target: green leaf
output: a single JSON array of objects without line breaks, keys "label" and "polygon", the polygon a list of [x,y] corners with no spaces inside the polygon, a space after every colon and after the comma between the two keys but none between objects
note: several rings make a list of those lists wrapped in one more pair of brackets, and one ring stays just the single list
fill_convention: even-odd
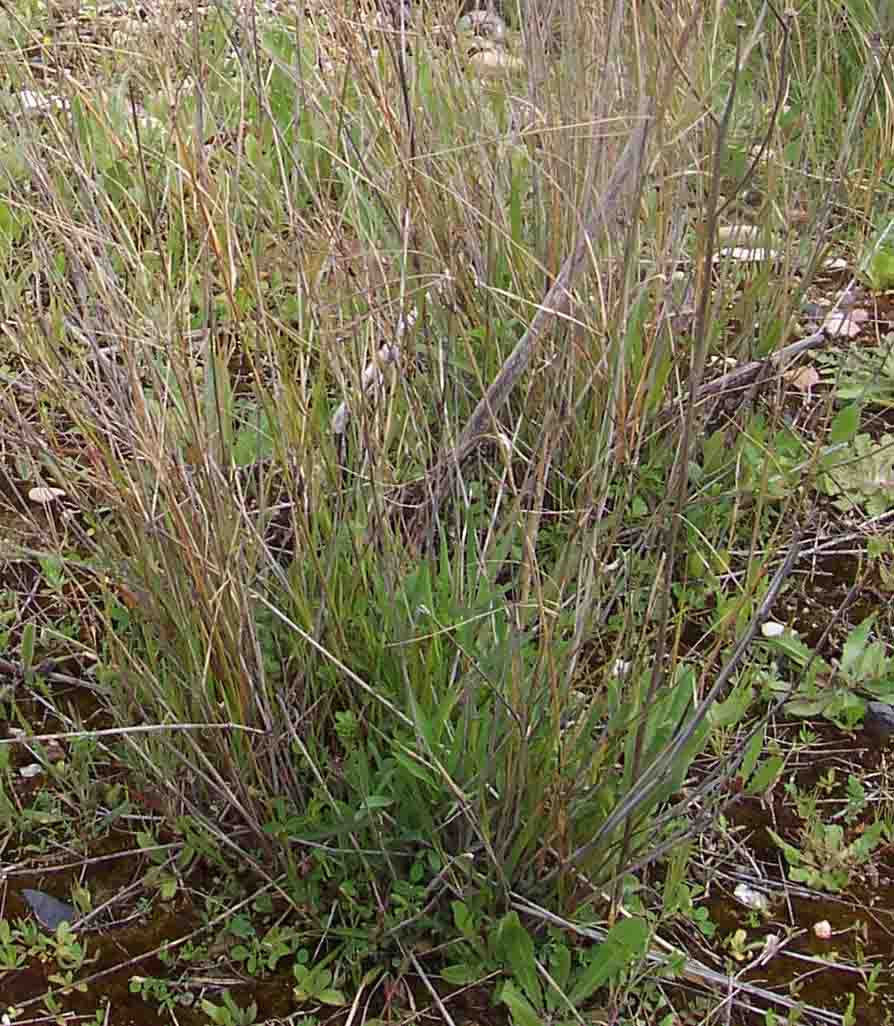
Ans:
[{"label": "green leaf", "polygon": [[727,727],[735,725],[739,722],[750,705],[753,698],[753,690],[748,684],[739,683],[733,690],[727,699],[721,702],[715,702],[709,712],[709,718],[712,725],[718,727]]},{"label": "green leaf", "polygon": [[459,901],[453,901],[452,904],[454,923],[456,927],[467,939],[476,936],[472,917],[467,905],[463,902]]},{"label": "green leaf", "polygon": [[760,728],[748,744],[740,768],[740,773],[741,779],[747,783],[753,772],[756,766],[765,741],[765,733],[766,729],[765,726]]},{"label": "green leaf", "polygon": [[[883,679],[864,683],[864,685],[873,697],[890,703],[894,702],[894,678],[887,676]],[[0,764],[1,769],[3,764]]]},{"label": "green leaf", "polygon": [[866,647],[872,627],[876,618],[875,613],[864,619],[861,623],[850,632],[844,644],[841,663],[841,670],[846,671],[851,670],[858,662]]},{"label": "green leaf", "polygon": [[772,787],[784,767],[784,758],[780,756],[771,756],[757,769],[747,787],[746,792],[751,795],[762,795]]},{"label": "green leaf", "polygon": [[456,900],[452,905],[455,925],[473,950],[479,962],[479,966],[471,971],[476,974],[471,978],[476,979],[481,975],[480,970],[488,959],[489,954],[487,945],[478,931],[471,912],[466,904]]},{"label": "green leaf", "polygon": [[852,403],[842,408],[832,421],[829,438],[830,444],[835,445],[850,442],[856,436],[860,421],[860,409],[858,404]]},{"label": "green leaf", "polygon": [[511,238],[513,243],[520,246],[524,244],[523,235],[523,199],[527,192],[527,169],[518,162],[512,161],[513,166],[510,182],[509,208],[510,213]]},{"label": "green leaf", "polygon": [[729,455],[726,436],[726,431],[718,430],[708,437],[703,444],[703,460],[706,473],[713,474],[720,470],[729,459]]},{"label": "green leaf", "polygon": [[772,651],[777,652],[796,663],[798,667],[803,669],[812,658],[813,652],[796,634],[785,632],[777,637],[765,640],[765,646]]},{"label": "green leaf", "polygon": [[369,795],[360,802],[360,808],[366,811],[376,810],[386,808],[393,804],[394,799],[379,795]]},{"label": "green leaf", "polygon": [[222,354],[214,352],[209,359],[204,386],[204,400],[206,423],[217,444],[216,452],[232,457],[234,431],[233,414],[234,398],[227,363]]},{"label": "green leaf", "polygon": [[847,861],[862,862],[882,841],[885,827],[884,820],[878,820],[872,824],[854,841],[845,849],[845,857]]},{"label": "green leaf", "polygon": [[832,695],[811,699],[796,699],[785,703],[785,710],[789,715],[805,718],[811,718],[825,714],[830,704]]},{"label": "green leaf", "polygon": [[869,641],[869,637],[876,618],[875,613],[864,619],[861,623],[850,632],[844,644],[840,666],[843,673],[852,678],[858,679],[864,675],[862,665]]},{"label": "green leaf", "polygon": [[541,1018],[524,996],[511,981],[506,981],[499,992],[499,1001],[505,1003],[509,1009],[514,1026],[543,1026]]},{"label": "green leaf", "polygon": [[203,1010],[212,1022],[226,1026],[232,1022],[232,1017],[230,1011],[224,1007],[216,1005],[206,999],[202,999],[201,1004]]},{"label": "green leaf", "polygon": [[35,645],[35,626],[32,621],[28,621],[23,628],[20,649],[22,670],[26,680],[30,680],[33,668]]},{"label": "green leaf", "polygon": [[343,992],[328,987],[315,996],[316,998],[325,1004],[333,1006],[342,1006],[347,1003]]},{"label": "green leaf", "polygon": [[574,1006],[579,1006],[601,987],[617,978],[621,973],[644,955],[648,946],[649,928],[645,920],[635,917],[618,921],[609,931],[605,939],[594,951],[588,965],[580,975],[568,998]]},{"label": "green leaf", "polygon": [[[551,976],[562,995],[567,989],[571,968],[571,952],[565,944],[556,944],[552,949],[549,963]],[[557,1006],[555,999],[560,995],[555,995],[552,986],[548,992],[549,1004],[553,1007]]]},{"label": "green leaf", "polygon": [[233,449],[233,460],[236,465],[242,467],[248,466],[272,454],[273,448],[273,443],[269,434],[259,426],[250,425],[241,427],[236,434]]},{"label": "green leaf", "polygon": [[875,289],[884,291],[894,287],[894,251],[882,245],[872,256],[869,266],[869,278],[871,286]]},{"label": "green leaf", "polygon": [[802,854],[797,848],[787,842],[774,831],[768,827],[767,832],[771,838],[778,846],[786,859],[792,867],[800,865],[803,861]]},{"label": "green leaf", "polygon": [[839,688],[834,691],[830,702],[824,711],[824,715],[847,730],[853,729],[862,719],[865,712],[866,702],[859,696],[844,688]]},{"label": "green leaf", "polygon": [[662,902],[665,913],[671,915],[679,911],[682,906],[682,899],[689,896],[689,889],[684,882],[691,851],[691,844],[684,842],[674,848],[669,860],[662,892]]},{"label": "green leaf", "polygon": [[510,912],[501,921],[496,937],[498,953],[509,965],[517,981],[521,986],[526,996],[535,1007],[541,1008],[543,1003],[542,994],[536,966],[536,960],[533,940],[528,932],[522,925],[516,912]]},{"label": "green leaf", "polygon": [[395,747],[392,752],[394,760],[408,773],[425,784],[432,788],[436,787],[434,779],[425,767],[416,759]]},{"label": "green leaf", "polygon": [[443,968],[440,975],[447,982],[456,986],[465,986],[473,983],[481,979],[481,972],[474,967],[467,964],[454,964]]}]

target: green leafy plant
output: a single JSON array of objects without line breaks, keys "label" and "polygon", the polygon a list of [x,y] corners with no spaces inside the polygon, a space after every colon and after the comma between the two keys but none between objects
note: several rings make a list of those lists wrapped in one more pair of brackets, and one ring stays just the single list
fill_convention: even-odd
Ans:
[{"label": "green leafy plant", "polygon": [[35,958],[43,963],[55,962],[61,972],[76,972],[97,959],[96,955],[90,957],[87,944],[67,922],[62,922],[52,932],[48,932],[33,919],[18,919],[13,927],[6,919],[0,919],[0,957],[7,968],[13,968],[24,959]]},{"label": "green leafy plant", "polygon": [[680,880],[674,889],[672,895],[668,895],[668,889],[665,885],[664,900],[665,910],[671,914],[679,915],[693,923],[703,936],[709,938],[714,936],[717,930],[717,924],[712,920],[709,908],[696,904],[698,898],[703,894],[705,889],[703,885],[695,884],[690,885]]},{"label": "green leafy plant", "polygon": [[546,946],[543,963],[537,956],[533,939],[519,921],[517,913],[511,912],[500,921],[494,937],[494,952],[512,976],[498,987],[495,997],[509,1009],[514,1026],[542,1026],[543,1022],[568,1023],[577,1021],[578,1013],[600,988],[614,984],[646,955],[650,930],[644,919],[634,917],[620,920],[607,932],[604,940],[595,944],[579,962],[565,943],[556,941]]},{"label": "green leafy plant", "polygon": [[836,823],[824,823],[815,817],[804,829],[800,847],[788,842],[768,827],[769,834],[785,856],[789,864],[789,875],[792,880],[835,893],[843,891],[848,885],[854,871],[864,864],[875,849],[886,839],[888,831],[884,821],[878,820],[870,825],[852,841],[846,841],[844,826]]},{"label": "green leafy plant", "polygon": [[[762,497],[763,501],[780,502],[791,494],[792,485],[800,481],[809,452],[799,434],[787,427],[777,427],[761,414],[755,414],[748,421],[736,444],[735,454],[736,488]],[[723,433],[719,431],[704,442],[705,469],[727,467],[728,454]]]},{"label": "green leafy plant", "polygon": [[[791,631],[766,641],[766,647],[789,663],[798,677],[798,683],[793,695],[785,704],[786,711],[795,716],[806,717],[822,716],[850,729],[860,722],[866,710],[867,698],[889,701],[894,697],[894,660],[881,640],[871,640],[878,614],[872,614],[851,630],[844,644],[840,661],[835,666],[818,656]],[[771,691],[786,693],[792,688],[785,680],[775,676],[770,683]]]},{"label": "green leafy plant", "polygon": [[879,341],[878,345],[862,345],[849,347],[844,353],[821,354],[816,358],[823,370],[823,378],[833,388],[837,399],[847,403],[855,402],[889,408],[894,402],[894,333],[888,331]]},{"label": "green leafy plant", "polygon": [[[272,926],[262,936],[258,936],[253,926],[249,923],[240,926],[231,922],[228,926],[228,931],[240,939],[229,951],[230,958],[242,964],[247,972],[252,976],[275,971],[282,959],[294,953],[299,948],[300,938],[297,932],[282,926]],[[234,919],[245,919],[245,917],[234,917]]]},{"label": "green leafy plant", "polygon": [[163,977],[150,977],[135,975],[129,980],[129,989],[132,994],[138,994],[143,1000],[156,1004],[161,1011],[170,1012],[176,1010],[178,1003],[178,989],[171,981]]},{"label": "green leafy plant", "polygon": [[864,433],[856,434],[845,448],[836,448],[833,455],[825,455],[822,461],[823,472],[820,478],[820,487],[825,494],[831,497],[834,505],[844,513],[863,508],[870,516],[879,516],[894,507],[894,435],[884,434],[876,438]]},{"label": "green leafy plant", "polygon": [[474,982],[497,968],[497,955],[493,947],[493,938],[485,933],[478,911],[465,902],[455,900],[452,904],[453,919],[456,930],[462,939],[454,946],[460,955],[459,959],[444,966],[441,971],[442,977],[448,982],[457,986],[464,986]]},{"label": "green leafy plant", "polygon": [[863,278],[875,291],[886,291],[894,287],[894,246],[888,239],[892,226],[889,222],[876,233],[876,239],[867,246],[866,254],[863,258],[860,265]]},{"label": "green leafy plant", "polygon": [[583,955],[576,949],[572,950],[558,936],[544,945],[539,954],[533,937],[522,925],[516,912],[509,913],[484,933],[475,924],[475,915],[464,902],[453,902],[454,922],[465,940],[459,945],[463,959],[442,969],[442,977],[454,985],[467,985],[497,971],[509,977],[498,986],[494,996],[507,1007],[516,1026],[529,1026],[546,1021],[565,1022],[574,1017],[598,989],[617,982],[621,975],[645,955],[650,932],[645,920],[636,917],[620,921],[611,928],[603,941],[596,944]]},{"label": "green leafy plant", "polygon": [[23,943],[18,931],[14,930],[9,921],[5,919],[0,919],[0,971],[17,969],[24,965],[28,956],[27,950]]},{"label": "green leafy plant", "polygon": [[869,799],[869,795],[861,779],[854,774],[849,774],[847,782],[847,805],[845,817],[846,822],[852,822],[865,812]]},{"label": "green leafy plant", "polygon": [[90,962],[95,961],[98,956],[89,957],[86,941],[80,938],[68,922],[62,922],[56,928],[52,936],[54,957],[60,967],[65,970],[77,971]]},{"label": "green leafy plant", "polygon": [[[826,451],[761,386],[757,413],[727,388],[700,442],[705,380],[781,343],[792,297],[803,291],[829,231],[775,232],[796,181],[816,208],[874,207],[873,175],[888,175],[890,89],[878,89],[865,46],[873,5],[817,0],[796,30],[766,5],[718,5],[683,23],[633,3],[606,22],[601,5],[565,3],[560,25],[526,32],[515,70],[532,88],[471,81],[428,18],[413,18],[412,35],[344,31],[344,4],[321,4],[299,25],[265,11],[212,10],[193,25],[151,23],[135,44],[70,48],[38,0],[23,0],[0,17],[8,80],[0,104],[12,130],[0,156],[0,298],[4,305],[2,429],[8,466],[4,541],[23,540],[8,562],[0,639],[13,666],[2,707],[31,734],[109,725],[100,743],[65,742],[67,767],[30,791],[8,749],[0,749],[0,819],[13,822],[10,850],[36,856],[79,837],[84,820],[133,832],[145,888],[136,912],[167,915],[165,900],[203,905],[215,938],[180,939],[157,952],[170,981],[134,978],[136,989],[171,1009],[177,972],[225,956],[251,983],[287,965],[297,1001],[339,1005],[368,968],[435,946],[449,980],[501,974],[500,998],[516,1023],[569,1019],[601,989],[631,983],[657,903],[710,938],[714,925],[678,853],[680,839],[706,822],[757,690],[741,638],[766,584],[766,559],[817,496],[802,485],[807,467],[853,512],[879,508],[883,467],[865,467],[858,395],[836,417]],[[564,933],[530,934],[507,909],[520,893],[569,918],[578,910],[581,873],[619,919],[602,944],[575,948]],[[745,181],[760,195],[754,235],[786,249],[760,267],[710,261],[708,227]],[[836,694],[820,711],[850,725],[862,707],[848,689],[885,678],[866,639],[863,663],[812,668],[798,701]],[[0,932],[0,960],[56,959],[60,986],[74,985],[75,939]],[[747,793],[762,793],[782,771],[784,746],[759,731],[734,772]],[[51,681],[44,648],[66,622],[75,658]],[[277,899],[242,916],[247,877],[276,881]],[[52,481],[67,491],[66,507],[31,508],[25,489]],[[205,1010],[227,1024],[255,1014],[224,994]],[[634,879],[672,851],[664,895]],[[109,802],[84,801],[93,758],[101,767]],[[525,373],[493,404],[491,386],[528,361]],[[689,359],[685,308],[703,311]],[[741,658],[713,691],[711,677],[735,647]],[[47,32],[64,74],[43,74]],[[754,158],[755,127],[778,152]],[[788,109],[765,109],[778,78]],[[98,38],[107,38],[106,12],[90,6]],[[162,801],[130,801],[161,782]],[[447,446],[459,438],[475,443],[456,459]],[[642,154],[624,146],[648,125]],[[733,17],[756,24],[747,46]],[[870,279],[883,288],[886,269],[875,260]]]},{"label": "green leafy plant", "polygon": [[298,954],[298,959],[293,965],[293,974],[296,981],[292,992],[299,1002],[320,1002],[327,1005],[340,1006],[345,1004],[346,1000],[342,991],[333,986],[335,978],[333,973],[327,966],[336,956],[338,952],[332,952],[316,965],[307,965],[311,954],[303,948]]},{"label": "green leafy plant", "polygon": [[228,991],[224,991],[222,995],[222,1003],[218,1004],[206,999],[202,999],[201,1006],[212,1022],[221,1026],[252,1026],[257,1020],[257,1005],[255,1001],[244,1007],[237,1004]]},{"label": "green leafy plant", "polygon": [[73,969],[61,969],[48,975],[48,982],[57,987],[63,995],[69,994],[73,991],[77,991],[83,993],[87,993],[88,989],[88,985],[76,979],[77,971]]}]

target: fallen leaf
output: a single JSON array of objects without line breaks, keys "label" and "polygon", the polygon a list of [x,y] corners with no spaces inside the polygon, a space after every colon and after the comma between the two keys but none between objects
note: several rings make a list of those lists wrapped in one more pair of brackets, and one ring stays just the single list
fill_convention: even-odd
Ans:
[{"label": "fallen leaf", "polygon": [[810,393],[815,386],[819,383],[821,379],[818,371],[812,366],[806,365],[785,372],[783,376],[794,388],[806,393]]},{"label": "fallen leaf", "polygon": [[838,308],[831,311],[826,317],[822,326],[825,333],[831,337],[855,338],[861,331],[862,326],[869,318],[868,312],[860,308],[845,310]]},{"label": "fallen leaf", "polygon": [[479,75],[486,76],[500,75],[521,72],[525,66],[523,61],[500,49],[487,47],[472,51],[469,55],[469,64]]},{"label": "fallen leaf", "polygon": [[65,491],[58,488],[37,486],[30,489],[28,493],[29,500],[35,503],[46,505],[56,500],[65,496]]}]

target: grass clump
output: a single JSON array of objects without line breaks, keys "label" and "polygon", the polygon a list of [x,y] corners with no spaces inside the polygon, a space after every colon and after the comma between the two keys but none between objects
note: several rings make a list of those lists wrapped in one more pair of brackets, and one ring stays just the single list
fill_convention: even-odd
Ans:
[{"label": "grass clump", "polygon": [[[28,565],[43,589],[49,558],[76,624],[60,642],[79,669],[73,708],[58,707],[43,678],[60,637],[35,639],[23,606],[7,634],[30,690],[15,712],[26,729],[43,701],[66,729],[108,739],[83,791],[116,797],[116,816],[141,815],[142,848],[172,836],[180,854],[143,880],[165,900],[189,893],[197,865],[219,872],[200,926],[223,930],[230,958],[253,977],[286,969],[296,1003],[344,1004],[374,982],[374,966],[462,983],[500,972],[499,997],[515,1020],[574,1012],[602,991],[629,996],[659,922],[694,910],[681,851],[715,821],[726,788],[762,790],[779,769],[759,721],[771,659],[748,648],[794,567],[793,533],[818,500],[801,481],[824,447],[833,398],[809,433],[784,423],[782,402],[704,409],[715,367],[768,355],[786,343],[834,212],[866,210],[886,171],[866,154],[889,140],[886,80],[872,53],[869,12],[817,3],[816,17],[743,8],[744,30],[723,13],[566,4],[551,19],[534,4],[517,12],[499,73],[479,79],[472,50],[457,45],[451,11],[418,9],[404,22],[353,10],[275,14],[212,7],[178,27],[160,17],[108,27],[97,13],[94,40],[71,46],[71,25],[40,35],[35,7],[6,15],[3,45],[18,52],[0,205],[9,560]],[[779,255],[756,273],[715,254],[718,227],[732,212]],[[238,1021],[245,1007],[228,995],[204,1009],[213,1021]],[[589,953],[574,961],[558,927],[586,935]],[[135,991],[164,1004],[167,984],[140,976]],[[832,16],[849,19],[846,46],[831,54]],[[667,998],[649,986],[640,995],[655,1015]],[[845,120],[831,116],[832,90],[851,105]],[[784,236],[796,199],[804,231]],[[796,133],[794,118],[815,110],[816,127]],[[31,488],[64,491],[48,498],[36,513]]]}]

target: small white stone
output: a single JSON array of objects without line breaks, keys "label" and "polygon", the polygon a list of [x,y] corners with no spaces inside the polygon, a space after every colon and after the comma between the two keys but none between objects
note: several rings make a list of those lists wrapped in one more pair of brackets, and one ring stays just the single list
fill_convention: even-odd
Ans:
[{"label": "small white stone", "polygon": [[765,638],[775,638],[781,636],[785,631],[785,625],[774,621],[768,621],[762,624],[761,629],[762,636]]},{"label": "small white stone", "polygon": [[813,931],[817,938],[824,940],[830,939],[832,935],[832,928],[830,922],[823,920],[814,924]]}]

